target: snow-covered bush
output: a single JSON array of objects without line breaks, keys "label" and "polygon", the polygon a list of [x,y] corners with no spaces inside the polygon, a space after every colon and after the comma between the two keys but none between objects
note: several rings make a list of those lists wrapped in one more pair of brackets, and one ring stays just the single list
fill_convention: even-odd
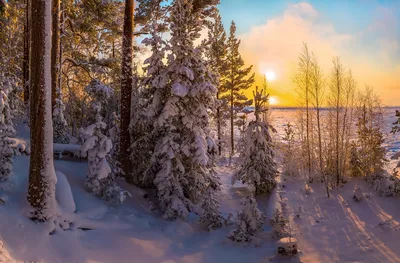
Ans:
[{"label": "snow-covered bush", "polygon": [[359,185],[355,185],[353,192],[353,199],[358,202],[362,200],[363,196],[363,192],[361,187]]},{"label": "snow-covered bush", "polygon": [[252,195],[249,195],[242,200],[242,210],[238,213],[237,218],[236,229],[232,231],[228,237],[232,240],[238,242],[247,242],[251,241],[254,235],[259,232],[262,232],[263,224],[264,224],[265,216],[257,207],[256,201]]},{"label": "snow-covered bush", "polygon": [[65,106],[62,100],[62,93],[60,88],[58,88],[57,91],[57,95],[53,111],[53,129],[54,127],[53,137],[54,143],[68,144],[70,141],[67,130],[68,129],[68,125],[64,115]]},{"label": "snow-covered bush", "polygon": [[0,180],[7,180],[12,174],[12,158],[15,154],[10,137],[15,135],[15,132],[11,118],[11,114],[7,96],[5,92],[0,88]]},{"label": "snow-covered bush", "polygon": [[103,130],[106,128],[106,124],[102,120],[100,113],[101,109],[100,105],[93,105],[94,110],[96,113],[96,123],[87,127],[85,134],[88,135],[81,149],[83,154],[87,153],[89,169],[85,184],[89,191],[109,202],[123,202],[129,193],[123,190],[115,184],[115,179],[112,175],[112,170],[107,160],[107,156],[110,152],[112,148],[112,142],[107,136],[103,134]]},{"label": "snow-covered bush", "polygon": [[387,196],[385,197],[394,196],[399,196],[400,194],[400,179],[398,176],[398,171],[395,169],[392,174],[385,173],[381,174],[376,174],[372,176],[371,177],[369,181],[368,181],[375,191],[376,191],[382,196]]},{"label": "snow-covered bush", "polygon": [[287,227],[288,223],[289,222],[287,218],[285,218],[282,212],[278,209],[277,208],[274,212],[273,216],[270,220],[271,226],[272,224],[273,233],[278,237],[284,237],[288,235],[289,234],[288,231]]}]

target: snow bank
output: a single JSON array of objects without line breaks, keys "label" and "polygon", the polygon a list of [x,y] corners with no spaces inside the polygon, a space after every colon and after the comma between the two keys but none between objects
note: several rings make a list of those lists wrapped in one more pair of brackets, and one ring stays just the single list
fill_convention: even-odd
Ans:
[{"label": "snow bank", "polygon": [[77,144],[62,144],[54,143],[53,149],[54,147],[54,152],[67,152],[78,153],[80,152],[81,146]]},{"label": "snow bank", "polygon": [[56,199],[60,207],[66,212],[70,213],[74,213],[76,209],[75,201],[74,200],[70,185],[67,178],[66,177],[62,172],[58,171],[56,171],[57,180],[56,189]]}]

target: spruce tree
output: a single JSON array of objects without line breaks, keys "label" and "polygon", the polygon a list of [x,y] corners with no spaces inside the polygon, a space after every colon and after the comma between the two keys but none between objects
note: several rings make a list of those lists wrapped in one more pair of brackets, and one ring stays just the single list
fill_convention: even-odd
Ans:
[{"label": "spruce tree", "polygon": [[173,219],[177,217],[185,217],[191,212],[198,212],[197,205],[203,200],[208,181],[212,179],[210,172],[206,132],[209,122],[208,109],[213,105],[215,95],[217,90],[211,81],[211,75],[200,52],[194,45],[194,41],[200,37],[200,32],[204,25],[204,11],[208,6],[196,9],[193,5],[193,0],[175,0],[172,5],[169,21],[171,36],[169,43],[169,50],[167,74],[168,78],[165,101],[162,105],[160,112],[156,117],[154,126],[159,135],[156,144],[150,169],[155,175],[154,183],[156,186],[159,206],[164,213],[164,218]]},{"label": "spruce tree", "polygon": [[246,131],[246,147],[243,154],[243,162],[240,168],[234,176],[233,179],[233,184],[237,179],[254,187],[256,196],[271,192],[276,185],[276,177],[278,173],[276,164],[274,160],[274,152],[272,142],[272,138],[270,134],[270,128],[269,124],[262,121],[261,116],[262,112],[266,110],[265,105],[268,100],[268,95],[256,88],[254,95],[255,107],[255,113],[256,119],[250,123]]},{"label": "spruce tree", "polygon": [[225,90],[228,92],[222,96],[222,99],[227,99],[229,102],[230,110],[231,154],[233,155],[235,149],[234,140],[234,122],[237,116],[237,112],[243,108],[252,104],[252,100],[247,98],[243,92],[252,86],[254,82],[254,73],[250,75],[253,66],[246,67],[239,51],[240,41],[236,37],[236,26],[233,20],[230,29],[230,35],[227,42],[228,51],[226,63],[226,78],[224,82]]}]

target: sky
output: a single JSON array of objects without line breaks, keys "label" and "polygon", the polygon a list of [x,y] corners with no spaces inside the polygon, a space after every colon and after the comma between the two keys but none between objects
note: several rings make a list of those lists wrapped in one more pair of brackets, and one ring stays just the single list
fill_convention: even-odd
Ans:
[{"label": "sky", "polygon": [[333,56],[339,56],[345,67],[351,70],[361,91],[367,85],[373,88],[380,97],[384,106],[400,106],[400,0],[321,0],[299,1],[277,0],[221,0],[219,7],[225,28],[228,32],[231,21],[235,21],[237,28],[237,35],[241,40],[241,53],[247,65],[253,65],[258,85],[261,80],[262,73],[271,72],[275,73],[277,79],[269,82],[270,93],[279,106],[297,106],[295,87],[293,80],[297,66],[297,60],[301,50],[303,41],[307,43],[309,47],[317,56],[326,77],[330,74]]}]

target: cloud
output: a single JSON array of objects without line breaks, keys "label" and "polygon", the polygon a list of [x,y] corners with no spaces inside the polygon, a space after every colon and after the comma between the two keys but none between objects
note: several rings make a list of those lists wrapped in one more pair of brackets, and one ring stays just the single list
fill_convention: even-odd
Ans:
[{"label": "cloud", "polygon": [[[376,88],[377,93],[382,95],[384,103],[392,105],[400,105],[400,67],[395,67],[393,55],[399,51],[399,38],[393,36],[397,25],[397,19],[392,13],[390,9],[384,8],[377,8],[375,16],[370,25],[366,25],[363,31],[352,35],[337,32],[333,24],[309,3],[304,2],[296,4],[289,4],[282,15],[269,19],[262,25],[253,27],[250,32],[240,35],[242,42],[241,50],[246,63],[254,65],[255,72],[259,74],[266,71],[275,71],[279,80],[271,84],[271,94],[279,96],[283,105],[293,105],[295,98],[292,78],[296,72],[297,59],[302,47],[302,42],[306,42],[314,53],[319,57],[320,63],[325,74],[329,74],[332,63],[332,57],[340,56],[344,65],[351,68],[360,85],[367,83]],[[396,89],[399,91],[397,96],[388,94]],[[370,45],[370,49],[365,48]]]}]

